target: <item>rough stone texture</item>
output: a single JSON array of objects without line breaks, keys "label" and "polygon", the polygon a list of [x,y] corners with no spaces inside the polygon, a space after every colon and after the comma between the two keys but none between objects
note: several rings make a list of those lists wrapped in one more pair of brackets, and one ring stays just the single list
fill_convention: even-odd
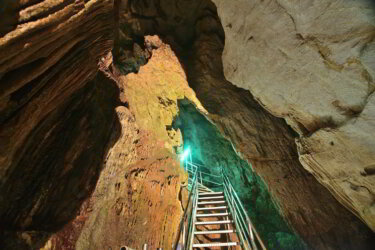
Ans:
[{"label": "rough stone texture", "polygon": [[316,249],[343,249],[347,248],[372,249],[374,235],[361,221],[349,212],[310,174],[303,168],[299,161],[295,140],[296,135],[282,119],[273,116],[263,109],[248,91],[235,87],[225,79],[221,59],[224,43],[221,36],[220,23],[213,25],[213,18],[207,18],[201,27],[206,27],[196,34],[194,43],[184,61],[190,86],[194,89],[199,99],[210,114],[210,118],[218,127],[224,136],[230,139],[238,153],[246,160],[251,163],[255,172],[265,181],[271,194],[287,221],[310,247]]},{"label": "rough stone texture", "polygon": [[146,130],[153,130],[158,140],[164,140],[166,143],[165,147],[171,150],[174,148],[181,145],[182,141],[181,133],[172,129],[172,124],[174,117],[178,115],[177,100],[186,99],[190,100],[200,112],[207,114],[207,112],[202,106],[196,97],[194,91],[189,87],[184,70],[170,46],[165,44],[156,36],[149,36],[146,40],[160,47],[153,51],[151,58],[145,66],[141,67],[137,74],[129,74],[125,76],[121,76],[120,80],[123,84],[123,89],[131,110],[136,114],[137,122],[140,126]]},{"label": "rough stone texture", "polygon": [[[113,46],[114,11],[113,1],[50,1],[6,1],[1,6],[0,73],[0,244],[2,249],[36,249],[44,245],[44,249],[97,249],[102,246],[139,245],[149,241],[152,246],[171,246],[181,211],[178,195],[180,182],[186,179],[170,149],[180,143],[178,131],[167,131],[166,124],[159,122],[154,130],[160,131],[158,126],[162,126],[167,136],[158,138],[159,134],[145,129],[128,126],[135,117],[127,108],[128,104],[123,95],[123,87],[116,84],[110,72],[98,73],[98,62]],[[124,156],[138,145],[138,139],[140,144],[136,160],[129,156],[132,161],[139,160],[138,164],[130,166],[133,162],[122,162]],[[145,219],[155,219],[154,227],[143,225]],[[153,112],[161,106],[159,98],[154,97],[155,103]],[[171,117],[177,112],[176,105],[171,105],[172,112],[168,113]],[[103,58],[103,70],[107,69],[108,60]],[[134,206],[121,210],[121,204]],[[114,168],[121,175],[113,177]],[[102,228],[93,226],[89,223],[100,224]],[[48,239],[55,231],[59,231],[46,243]],[[13,18],[5,20],[2,15]],[[180,66],[177,75],[183,72]],[[113,237],[106,237],[114,231]],[[173,63],[179,62],[174,56]],[[137,168],[142,173],[137,176]],[[171,145],[166,150],[165,144]],[[112,225],[113,220],[119,223]],[[137,185],[142,188],[134,189]]]},{"label": "rough stone texture", "polygon": [[256,99],[272,114],[286,119],[287,123],[302,137],[297,141],[301,163],[310,172],[346,207],[365,222],[374,232],[375,228],[375,205],[374,200],[375,176],[364,176],[360,174],[365,167],[375,163],[375,144],[373,136],[375,132],[372,96],[375,89],[374,79],[375,73],[374,52],[375,24],[375,5],[371,0],[349,1],[329,0],[324,2],[307,0],[298,1],[288,0],[238,0],[229,2],[224,0],[214,0],[226,34],[225,47],[223,55],[224,71],[226,78],[237,86],[250,90]]},{"label": "rough stone texture", "polygon": [[[372,227],[375,214],[375,196],[374,191],[375,176],[373,171],[375,159],[374,155],[375,141],[372,137],[374,133],[375,123],[375,96],[373,93],[368,99],[366,106],[358,118],[335,129],[322,129],[307,137],[303,137],[298,140],[300,159],[306,169],[324,184],[341,202],[351,204],[350,209],[356,208],[355,213],[360,216]],[[311,152],[317,152],[312,154]]]},{"label": "rough stone texture", "polygon": [[[244,159],[253,163],[254,170],[265,180],[271,193],[287,220],[310,246],[321,249],[367,248],[369,244],[370,232],[359,220],[342,207],[298,162],[293,133],[282,119],[277,119],[265,111],[248,92],[237,88],[224,79],[221,57],[224,41],[224,33],[213,3],[205,0],[185,1],[53,0],[25,0],[17,1],[5,0],[0,7],[0,136],[0,245],[6,249],[22,249],[39,248],[51,234],[65,226],[45,244],[45,249],[118,247],[122,244],[135,248],[146,241],[156,247],[160,245],[169,248],[173,235],[170,230],[178,222],[178,201],[173,199],[177,194],[180,183],[184,180],[171,154],[181,142],[180,133],[170,127],[173,116],[177,114],[177,98],[188,98],[219,127],[222,133],[231,140]],[[189,88],[178,60],[165,48],[156,51],[162,59],[146,72],[140,66],[150,60],[149,48],[160,47],[160,41],[152,41],[145,45],[143,36],[148,34],[162,34],[184,64],[190,84],[196,91],[198,96],[211,115],[202,108]],[[113,47],[116,62],[122,72],[140,72],[121,78],[115,68],[110,66],[110,57],[105,58],[102,67],[106,74],[98,73],[97,61]],[[159,215],[173,210],[177,216],[159,218],[150,207],[138,202],[135,197],[160,208]],[[372,46],[368,45],[361,58],[363,65],[373,65]],[[128,234],[125,240],[117,230],[135,223],[145,230],[126,228],[126,232],[133,230],[137,235]],[[373,163],[365,165],[361,175],[372,178]],[[139,224],[145,222],[138,212],[148,214],[146,226]],[[229,24],[225,24],[226,37],[230,37]],[[356,62],[350,62],[351,67],[359,67]],[[155,180],[154,189],[148,178]],[[326,56],[326,50],[321,49],[322,56]],[[371,71],[363,77],[370,79]],[[332,61],[327,60],[327,64],[333,67]],[[146,227],[153,220],[155,225]],[[102,227],[94,227],[97,221]],[[112,221],[116,228],[109,227]],[[162,190],[168,197],[162,196]],[[161,230],[166,234],[157,234]]]},{"label": "rough stone texture", "polygon": [[[102,74],[97,74],[97,60],[113,47],[111,28],[113,24],[112,12],[113,6],[112,1],[40,1],[24,1],[5,1],[1,3],[0,72],[0,212],[1,229],[0,244],[3,248],[20,249],[38,245],[46,236],[72,219],[84,200],[91,194],[101,169],[101,164],[112,127],[116,123],[114,110],[117,100],[118,88]],[[19,238],[22,243],[17,246]],[[15,18],[3,19],[7,16]]]},{"label": "rough stone texture", "polygon": [[[203,84],[209,80],[197,78],[195,83],[200,85],[196,86],[197,95],[212,116],[213,121],[217,124],[223,134],[232,141],[237,151],[252,164],[254,171],[262,177],[287,221],[311,248],[318,249],[337,249],[346,248],[371,249],[373,236],[369,229],[337,202],[332,195],[328,193],[326,189],[318,183],[314,177],[304,170],[298,160],[297,150],[294,141],[293,133],[282,120],[274,117],[263,110],[247,91],[239,89],[222,79],[210,80],[211,86]],[[193,69],[197,73],[201,65]]]},{"label": "rough stone texture", "polygon": [[188,98],[204,111],[194,93],[188,86],[185,74],[177,58],[169,47],[161,42],[157,37],[148,37],[146,41],[152,41],[160,47],[152,51],[152,56],[146,65],[140,68],[138,74],[119,75],[117,70],[111,63],[112,59],[111,54],[104,58],[102,65],[107,75],[113,78],[117,81],[120,91],[120,102],[129,104],[129,108],[122,106],[116,108],[119,125],[113,130],[104,164],[94,192],[89,200],[81,209],[80,213],[75,220],[51,238],[44,249],[58,249],[62,247],[69,249],[118,249],[122,246],[128,246],[138,250],[146,242],[150,248],[161,247],[165,249],[170,249],[175,237],[182,213],[181,184],[185,185],[187,181],[187,176],[182,169],[174,153],[177,148],[181,146],[182,140],[181,133],[171,127],[173,118],[178,112],[177,99]]},{"label": "rough stone texture", "polygon": [[187,179],[174,156],[163,147],[163,141],[159,141],[149,134],[141,130],[129,130],[129,123],[136,121],[126,109],[117,109],[117,114],[123,118],[120,122],[122,126],[122,135],[113,148],[109,151],[104,170],[101,174],[95,191],[90,200],[93,210],[87,213],[87,220],[75,245],[75,249],[118,249],[124,245],[129,246],[135,249],[140,249],[145,242],[152,248],[162,247],[166,249],[171,247],[182,211],[178,197],[181,182]]}]

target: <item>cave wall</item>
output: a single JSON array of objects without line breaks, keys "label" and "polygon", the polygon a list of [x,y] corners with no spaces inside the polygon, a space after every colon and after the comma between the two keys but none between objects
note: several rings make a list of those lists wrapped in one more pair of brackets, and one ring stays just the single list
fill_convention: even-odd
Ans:
[{"label": "cave wall", "polygon": [[[175,154],[177,148],[182,145],[181,131],[171,128],[172,122],[178,112],[177,99],[187,98],[204,112],[203,108],[188,85],[185,74],[177,58],[169,46],[163,43],[157,36],[145,38],[153,47],[152,56],[146,65],[140,68],[137,74],[131,73],[126,75],[114,74],[121,90],[120,101],[128,103],[129,108],[120,107],[115,109],[121,125],[119,138],[113,137],[114,146],[109,150],[104,163],[104,167],[95,190],[89,202],[93,204],[92,210],[86,213],[87,218],[75,246],[79,249],[96,249],[119,248],[123,245],[138,249],[146,242],[150,248],[158,248],[171,249],[182,214],[182,185],[187,185],[187,175],[180,166],[180,162]],[[112,64],[106,72],[111,75],[118,70]],[[112,58],[110,56],[106,59],[110,62]]]},{"label": "cave wall", "polygon": [[[0,9],[0,34],[0,202],[1,244],[7,249],[24,249],[37,248],[45,243],[44,249],[58,249],[64,246],[81,249],[127,245],[137,247],[145,241],[156,247],[162,245],[169,248],[173,237],[172,229],[177,222],[181,208],[177,196],[186,177],[181,173],[173,152],[180,142],[179,132],[169,128],[177,111],[177,99],[186,97],[220,129],[221,133],[233,143],[234,147],[244,160],[251,162],[254,169],[265,181],[272,196],[286,220],[307,243],[317,249],[366,248],[373,233],[349,212],[301,166],[294,141],[297,135],[283,121],[269,114],[258,102],[264,104],[257,95],[236,87],[230,82],[224,56],[224,72],[221,58],[225,40],[231,38],[230,25],[225,22],[224,8],[218,3],[222,26],[214,4],[207,0],[185,1],[136,1],[116,0],[40,1],[34,0],[16,1],[6,0]],[[159,33],[175,52],[165,47],[155,51],[161,61],[173,62],[169,64],[160,63],[144,77],[140,74],[152,59],[149,49],[161,47],[160,41],[145,41],[144,35]],[[154,221],[156,208],[159,214],[173,212],[176,216],[160,218]],[[368,104],[361,114],[371,118],[373,113]],[[116,67],[111,66],[112,57],[107,53],[113,48]],[[357,119],[368,130],[372,129],[371,123]],[[126,240],[121,233],[130,227],[137,235],[127,232]],[[371,65],[371,56],[363,56],[364,64]],[[200,104],[194,93],[187,85],[186,78],[203,105]],[[119,75],[135,71],[139,74]],[[363,51],[372,51],[370,45]],[[231,43],[226,42],[226,51]],[[369,195],[364,195],[365,204]],[[108,232],[117,231],[108,237]],[[370,168],[364,174],[372,173]],[[101,227],[95,228],[96,221]],[[148,229],[144,231],[134,226]]]},{"label": "cave wall", "polygon": [[[36,246],[46,238],[50,233],[63,225],[73,218],[76,211],[93,190],[101,168],[101,163],[112,128],[116,122],[114,109],[119,89],[101,74],[97,74],[97,62],[100,57],[109,51],[113,45],[112,19],[113,5],[112,1],[44,1],[3,1],[1,5],[0,72],[0,197],[1,245],[6,249],[21,249],[29,244]],[[22,239],[19,246],[17,240]]]},{"label": "cave wall", "polygon": [[[279,206],[284,217],[311,249],[336,249],[349,248],[370,249],[372,245],[373,233],[357,218],[348,211],[309,173],[304,169],[299,161],[295,140],[296,133],[282,119],[276,118],[261,107],[248,91],[236,87],[226,80],[220,72],[221,64],[221,56],[214,53],[218,48],[207,43],[203,47],[198,38],[193,49],[194,53],[188,62],[188,72],[189,82],[204,106],[210,114],[211,119],[218,127],[223,135],[231,140],[235,149],[243,158],[251,163],[255,172],[264,180],[267,185],[272,197]],[[206,40],[208,35],[202,35],[202,41]]]},{"label": "cave wall", "polygon": [[[171,149],[180,142],[177,131],[169,131],[165,124],[156,122],[149,117],[143,117],[160,126],[149,130],[141,125],[145,123],[139,113],[129,110],[129,103],[123,95],[124,87],[111,66],[112,58],[108,54],[113,47],[118,25],[118,1],[53,1],[6,1],[1,3],[0,14],[10,19],[1,18],[0,57],[0,165],[0,245],[2,249],[94,249],[127,245],[138,247],[146,243],[155,248],[161,246],[169,248],[175,236],[174,232],[182,212],[179,198],[180,186],[186,179]],[[154,113],[165,99],[155,98]],[[177,75],[184,77],[181,66]],[[170,117],[177,111],[172,112],[165,111]],[[134,107],[144,104],[134,102]],[[166,215],[161,218],[154,213]],[[173,79],[181,79],[172,74]]]},{"label": "cave wall", "polygon": [[370,173],[375,163],[375,132],[374,113],[375,35],[375,3],[369,0],[351,1],[331,0],[327,1],[257,0],[240,0],[234,1],[214,0],[225,31],[226,36],[223,60],[225,77],[235,85],[250,91],[262,106],[275,116],[284,118],[287,122],[300,136],[296,139],[300,161],[305,169],[332,193],[337,200],[362,220],[374,231],[375,227],[375,211],[374,194],[375,175]]},{"label": "cave wall", "polygon": [[[120,37],[127,41],[132,39],[136,41],[145,34],[158,34],[171,45],[181,61],[187,73],[189,84],[196,92],[197,96],[209,113],[208,117],[219,127],[221,131],[233,144],[239,154],[246,160],[252,163],[255,170],[266,182],[272,195],[288,222],[309,245],[318,249],[352,247],[357,246],[365,248],[370,246],[370,240],[373,236],[370,230],[349,212],[308,172],[301,166],[295,140],[299,136],[281,119],[276,118],[258,104],[259,98],[253,96],[247,91],[234,87],[232,83],[226,80],[226,72],[223,67],[221,57],[223,50],[225,55],[224,44],[232,34],[227,31],[231,25],[226,23],[221,24],[221,19],[225,18],[225,11],[228,4],[233,14],[238,6],[227,2],[219,9],[218,16],[215,5],[208,1],[175,1],[173,5],[168,1],[153,1],[130,1],[121,6]],[[244,18],[235,18],[239,22],[244,22]],[[248,32],[239,30],[239,34],[244,35]],[[246,54],[247,50],[236,53]],[[252,9],[244,6],[244,11]],[[241,65],[248,65],[244,60]],[[237,44],[233,43],[233,51]],[[247,75],[251,71],[246,70]],[[135,50],[133,46],[133,55]]]},{"label": "cave wall", "polygon": [[139,250],[146,242],[150,248],[158,248],[171,249],[183,211],[182,207],[186,201],[187,195],[186,191],[187,175],[180,166],[180,162],[175,153],[182,144],[181,132],[172,128],[172,121],[179,111],[177,104],[178,99],[188,98],[201,112],[206,112],[187,83],[186,76],[177,58],[169,46],[163,43],[158,37],[146,37],[146,42],[153,44],[152,56],[146,65],[140,68],[137,74],[131,73],[123,76],[112,62],[112,55],[108,54],[100,63],[100,67],[108,77],[115,81],[120,91],[119,99],[122,104],[115,109],[119,122],[113,130],[101,172],[94,191],[90,198],[86,200],[81,209],[73,221],[51,237],[43,249],[58,249],[62,247],[76,249],[118,249],[124,245]]}]

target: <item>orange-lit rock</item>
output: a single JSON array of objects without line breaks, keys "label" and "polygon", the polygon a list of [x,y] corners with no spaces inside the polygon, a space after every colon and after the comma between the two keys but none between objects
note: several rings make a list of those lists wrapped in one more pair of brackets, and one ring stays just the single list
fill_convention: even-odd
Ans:
[{"label": "orange-lit rock", "polygon": [[[331,154],[312,155],[320,148],[331,150],[332,131],[322,131],[299,141],[302,164],[315,175],[309,174],[300,163],[295,142],[297,135],[287,125],[285,121],[270,114],[267,110],[279,116],[285,115],[270,108],[276,106],[285,112],[285,106],[270,101],[279,91],[253,91],[254,97],[247,91],[234,86],[237,82],[236,70],[263,81],[267,75],[262,71],[239,68],[229,74],[225,56],[223,71],[222,54],[225,39],[233,39],[232,27],[242,28],[241,23],[246,19],[238,17],[236,25],[228,22],[219,4],[219,17],[213,3],[207,0],[184,1],[68,0],[4,0],[0,8],[0,245],[6,249],[33,249],[41,247],[45,249],[100,249],[125,245],[136,248],[147,242],[153,247],[170,248],[182,210],[179,195],[186,176],[181,170],[174,151],[181,143],[181,132],[170,127],[174,117],[178,115],[177,100],[187,98],[232,142],[237,152],[246,160],[252,163],[255,171],[265,180],[272,196],[289,224],[310,246],[322,249],[333,249],[346,247],[367,248],[373,234],[352,212],[364,218],[372,213],[368,206],[372,182],[362,185],[364,179],[372,180],[371,137],[362,135],[354,138],[345,135],[360,128],[371,134],[372,97],[354,124],[345,124],[336,133],[343,145],[364,141],[371,147],[360,147],[363,159],[354,179],[348,170],[349,182],[336,183],[337,168],[318,170]],[[357,60],[346,61],[349,70],[346,76],[362,76],[360,95],[366,80],[371,93],[373,87],[371,81],[372,47],[368,46],[363,52],[360,65]],[[324,68],[326,74],[341,77],[334,61],[323,48],[319,56],[315,51],[320,44],[309,43],[305,49],[324,62],[318,65],[318,69]],[[288,117],[288,122],[297,131],[317,127],[306,110],[298,109],[298,117]],[[325,112],[335,110],[335,120],[341,121],[347,111],[356,113],[358,109],[342,109],[342,102],[335,102]],[[238,63],[244,67],[248,66],[247,53],[256,51],[240,49]],[[154,37],[144,46],[144,36],[158,33],[173,49]],[[340,146],[333,154],[347,159],[345,146]],[[112,49],[118,68],[111,66],[112,59],[109,53]],[[357,74],[363,65],[368,65],[367,74]],[[280,54],[270,52],[269,64],[277,66],[272,56]],[[365,204],[366,211],[358,212],[359,204]],[[294,40],[307,38],[302,31]],[[236,51],[236,43],[226,43],[226,52],[231,44]],[[258,38],[247,37],[249,44]],[[344,208],[337,199],[346,205],[351,211]],[[355,200],[363,194],[363,202]],[[338,10],[334,4],[327,9]],[[288,35],[290,26],[284,25]],[[301,128],[297,122],[302,116]],[[301,93],[301,100],[308,100]],[[237,10],[246,12],[246,7]],[[125,75],[120,73],[139,72]],[[276,1],[262,1],[263,4]],[[366,31],[363,36],[372,35]]]}]

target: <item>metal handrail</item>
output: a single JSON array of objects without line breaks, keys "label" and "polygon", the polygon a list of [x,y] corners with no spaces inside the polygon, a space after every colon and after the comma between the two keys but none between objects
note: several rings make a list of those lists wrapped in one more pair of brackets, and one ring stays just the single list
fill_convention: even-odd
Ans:
[{"label": "metal handrail", "polygon": [[[221,167],[221,175],[216,175],[199,170],[200,167],[205,167],[202,165],[196,164],[192,162],[191,154],[189,154],[189,158],[185,162],[185,170],[192,175],[191,178],[189,173],[189,180],[192,180],[191,188],[187,207],[185,211],[179,227],[178,235],[174,249],[177,249],[177,244],[179,243],[182,231],[183,237],[183,249],[192,249],[194,236],[195,224],[194,218],[196,214],[198,199],[198,184],[203,185],[203,183],[211,183],[223,187],[224,195],[227,201],[229,210],[231,212],[236,229],[236,232],[242,246],[247,250],[257,250],[258,246],[263,250],[267,250],[264,244],[251,221],[228,176],[231,176]],[[219,179],[218,182],[205,179],[205,175]],[[187,222],[187,233],[185,236],[185,225]],[[189,209],[190,203],[192,207]]]},{"label": "metal handrail", "polygon": [[214,181],[206,180],[205,180],[202,178],[202,181],[203,179],[206,183],[207,182],[221,186],[223,184],[215,182]]},{"label": "metal handrail", "polygon": [[198,198],[198,191],[197,186],[198,188],[197,181],[196,184],[194,188],[195,189],[191,191],[194,192],[194,200],[193,204],[192,213],[189,230],[188,240],[189,240],[187,247],[187,249],[192,249],[193,245],[194,234],[195,230],[195,220],[197,208]]},{"label": "metal handrail", "polygon": [[[196,171],[194,172],[191,171],[193,176],[194,177],[190,178],[189,177],[188,183],[190,179],[192,180],[191,188],[188,200],[187,205],[182,218],[180,222],[179,228],[177,233],[177,237],[173,246],[173,249],[176,250],[180,242],[181,238],[181,233],[182,235],[182,246],[184,247],[185,245],[189,240],[191,236],[191,225],[193,217],[191,212],[194,208],[196,198],[197,179]],[[186,233],[185,226],[186,222],[188,226],[187,235]],[[189,184],[188,187],[189,189]]]},{"label": "metal handrail", "polygon": [[[224,174],[224,182],[228,183],[229,184],[225,185],[226,187],[229,186],[229,189],[233,192],[229,192],[229,194],[234,200],[235,198],[236,202],[234,205],[236,206],[237,210],[243,210],[240,212],[244,211],[244,209],[241,202],[238,197],[232,185],[229,181],[227,177]],[[246,219],[242,217],[244,216],[240,213],[241,219],[244,220]],[[247,233],[249,233],[250,235],[250,233],[247,229]],[[238,202],[239,204],[239,205],[237,204]],[[240,208],[239,206],[240,204]],[[246,216],[246,213],[245,214]]]},{"label": "metal handrail", "polygon": [[[191,162],[187,162],[186,165],[189,166],[194,167],[192,168],[197,170],[196,171],[197,181],[202,184],[204,183],[202,182],[207,182],[215,184],[219,186],[223,185],[222,184],[222,176],[218,175],[214,175],[206,172],[204,171],[198,171],[198,167],[194,164]],[[205,179],[206,176],[211,176],[219,179],[220,181],[217,182],[210,180]],[[188,169],[187,171],[189,171]]]},{"label": "metal handrail", "polygon": [[[199,173],[203,173],[202,174],[214,177],[219,178],[221,179],[221,175],[219,175],[208,173],[204,171],[201,171],[200,169]],[[195,169],[199,168],[198,167],[198,166],[194,164],[196,163],[193,163],[187,162],[186,164],[194,168]],[[189,169],[188,171],[190,171]]]},{"label": "metal handrail", "polygon": [[236,227],[236,232],[241,242],[243,247],[247,250],[252,248],[250,244],[249,243],[249,239],[248,235],[246,231],[246,225],[247,224],[243,223],[244,219],[241,213],[238,209],[237,203],[235,202],[234,197],[232,194],[233,190],[232,187],[224,185],[225,189],[224,187],[225,196],[227,199],[228,206],[233,218],[234,223]]},{"label": "metal handrail", "polygon": [[[221,178],[221,175],[216,175],[209,173],[208,173],[204,171],[199,171],[199,173],[201,173],[205,175],[212,176],[217,178]],[[192,166],[194,168],[198,168],[198,166],[192,163],[188,162],[187,161],[187,165]]]},{"label": "metal handrail", "polygon": [[[239,233],[243,235],[248,241],[251,245],[251,249],[257,249],[257,245],[256,242],[258,243],[261,248],[261,249],[266,250],[265,244],[264,244],[247,214],[242,203],[234,189],[232,184],[230,180],[227,176],[225,171],[222,167],[222,170],[224,186],[228,189],[228,185],[229,187],[231,192],[229,194],[231,200],[236,202],[231,203],[235,205],[232,206],[232,213],[239,214],[234,221],[237,228],[240,227],[243,229],[244,226],[246,230],[239,230]],[[245,218],[242,218],[244,214]],[[256,237],[254,239],[254,233]],[[231,209],[231,206],[228,207]]]}]

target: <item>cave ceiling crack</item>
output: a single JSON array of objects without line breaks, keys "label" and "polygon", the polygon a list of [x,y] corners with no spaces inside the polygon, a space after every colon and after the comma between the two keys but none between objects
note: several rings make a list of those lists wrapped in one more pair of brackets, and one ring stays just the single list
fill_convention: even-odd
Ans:
[{"label": "cave ceiling crack", "polygon": [[275,0],[276,4],[284,11],[286,15],[288,15],[293,24],[295,33],[298,33],[297,28],[296,22],[294,18],[288,11],[279,1],[280,0]]}]

